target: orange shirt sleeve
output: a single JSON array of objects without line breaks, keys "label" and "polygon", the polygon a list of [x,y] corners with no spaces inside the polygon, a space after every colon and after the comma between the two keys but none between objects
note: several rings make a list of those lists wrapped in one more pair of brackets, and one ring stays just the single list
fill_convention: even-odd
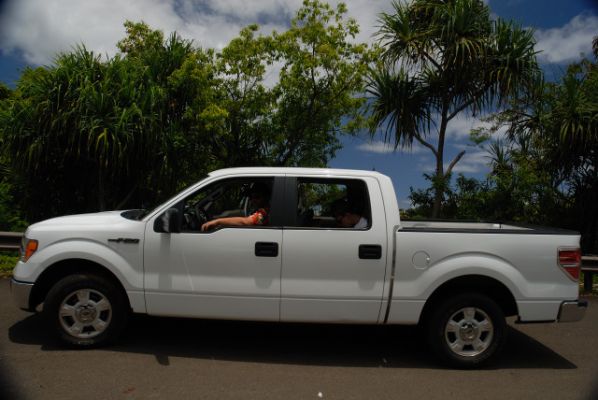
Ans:
[{"label": "orange shirt sleeve", "polygon": [[268,215],[266,210],[262,208],[260,208],[254,213],[250,216],[253,225],[263,225],[267,223]]}]

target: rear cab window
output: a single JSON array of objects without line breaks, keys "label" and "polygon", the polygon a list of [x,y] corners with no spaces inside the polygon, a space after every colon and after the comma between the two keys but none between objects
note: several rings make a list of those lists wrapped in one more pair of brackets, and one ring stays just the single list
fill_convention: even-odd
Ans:
[{"label": "rear cab window", "polygon": [[298,178],[296,186],[296,216],[295,223],[291,226],[307,228],[344,229],[369,229],[371,225],[371,213],[367,186],[364,181],[357,179],[333,179],[311,178]]}]

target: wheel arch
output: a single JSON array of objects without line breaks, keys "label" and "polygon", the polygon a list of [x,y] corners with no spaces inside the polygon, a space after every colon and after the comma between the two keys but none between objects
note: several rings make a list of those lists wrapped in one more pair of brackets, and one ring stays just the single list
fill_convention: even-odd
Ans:
[{"label": "wheel arch", "polygon": [[469,292],[478,293],[488,297],[497,303],[503,312],[505,316],[512,316],[518,314],[518,308],[515,298],[512,293],[505,284],[494,278],[482,275],[466,275],[450,279],[442,284],[434,290],[425,303],[424,307],[420,316],[420,322],[425,321],[432,311],[435,305],[445,300],[449,297],[457,294]]},{"label": "wheel arch", "polygon": [[30,309],[35,309],[39,304],[43,303],[50,289],[60,280],[70,275],[79,274],[92,274],[103,277],[115,285],[122,294],[127,303],[127,308],[131,308],[130,300],[122,283],[114,273],[104,266],[96,262],[90,260],[77,258],[72,258],[59,261],[45,268],[36,281],[30,296]]}]

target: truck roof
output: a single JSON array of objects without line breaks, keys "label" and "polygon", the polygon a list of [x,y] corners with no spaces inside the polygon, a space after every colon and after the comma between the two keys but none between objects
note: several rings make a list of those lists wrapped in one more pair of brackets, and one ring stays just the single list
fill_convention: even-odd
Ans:
[{"label": "truck roof", "polygon": [[239,167],[235,168],[229,168],[216,170],[208,174],[209,176],[214,177],[235,174],[281,174],[304,175],[339,176],[357,176],[362,177],[367,176],[380,178],[380,177],[386,176],[376,171],[372,171],[345,169],[317,168],[287,167]]}]

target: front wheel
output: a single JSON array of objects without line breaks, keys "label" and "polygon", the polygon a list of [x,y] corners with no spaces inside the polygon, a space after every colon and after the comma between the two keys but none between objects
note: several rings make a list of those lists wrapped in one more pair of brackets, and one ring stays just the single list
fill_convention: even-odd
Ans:
[{"label": "front wheel", "polygon": [[451,366],[459,368],[475,368],[486,362],[498,353],[505,341],[507,328],[504,314],[498,305],[489,297],[475,293],[467,293],[456,296],[441,303],[437,303],[427,322],[427,337],[429,345],[433,351],[442,361]]},{"label": "front wheel", "polygon": [[128,314],[128,310],[125,297],[119,289],[111,282],[100,276],[88,274],[79,274],[66,277],[57,282],[50,290],[44,303],[43,312],[48,324],[59,340],[68,345],[82,348],[103,345],[116,338],[125,325]]}]

